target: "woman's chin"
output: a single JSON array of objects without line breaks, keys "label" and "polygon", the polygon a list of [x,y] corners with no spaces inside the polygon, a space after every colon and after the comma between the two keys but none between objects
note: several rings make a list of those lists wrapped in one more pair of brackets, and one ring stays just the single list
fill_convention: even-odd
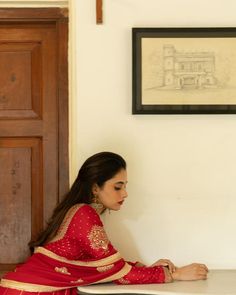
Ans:
[{"label": "woman's chin", "polygon": [[121,205],[119,204],[116,205],[109,209],[115,211],[119,211],[121,209]]}]

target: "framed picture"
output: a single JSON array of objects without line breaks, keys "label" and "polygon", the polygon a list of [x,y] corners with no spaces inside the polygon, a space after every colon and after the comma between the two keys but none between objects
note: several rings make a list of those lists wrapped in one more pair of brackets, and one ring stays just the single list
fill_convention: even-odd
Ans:
[{"label": "framed picture", "polygon": [[133,91],[132,114],[236,114],[236,28],[230,28],[224,27],[222,28],[133,28],[132,32],[133,74]]}]

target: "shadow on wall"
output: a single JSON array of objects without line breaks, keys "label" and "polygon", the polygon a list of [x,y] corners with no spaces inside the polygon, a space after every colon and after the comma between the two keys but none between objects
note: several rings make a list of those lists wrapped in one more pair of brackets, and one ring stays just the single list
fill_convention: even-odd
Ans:
[{"label": "shadow on wall", "polygon": [[132,203],[134,202],[129,202],[127,198],[124,206],[121,210],[117,212],[113,211],[105,213],[102,217],[107,234],[109,239],[113,245],[121,254],[124,259],[138,261],[142,262],[143,259],[135,241],[134,236],[129,228],[129,224],[132,223],[137,222],[142,215],[145,214],[145,203],[139,202],[135,202],[135,208],[132,208]]},{"label": "shadow on wall", "polygon": [[[132,233],[125,224],[124,222],[119,219],[116,223],[116,219],[112,218],[112,223],[109,216],[105,222],[105,227],[110,241],[115,249],[120,252],[121,256],[126,260],[132,260],[132,262],[139,261],[143,260],[142,259],[134,239]],[[109,228],[106,228],[106,224],[108,224],[111,222],[112,226],[111,224]]]}]

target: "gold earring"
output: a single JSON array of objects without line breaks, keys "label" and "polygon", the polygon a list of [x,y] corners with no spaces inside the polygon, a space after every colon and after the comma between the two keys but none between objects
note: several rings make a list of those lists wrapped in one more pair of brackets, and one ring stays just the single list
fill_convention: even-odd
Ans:
[{"label": "gold earring", "polygon": [[94,195],[92,206],[99,214],[104,208],[103,204],[99,202],[98,196],[96,195]]}]

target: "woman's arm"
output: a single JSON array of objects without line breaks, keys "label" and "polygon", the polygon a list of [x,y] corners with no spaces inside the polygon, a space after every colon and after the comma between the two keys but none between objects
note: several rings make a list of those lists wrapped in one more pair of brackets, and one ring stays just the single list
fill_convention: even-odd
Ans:
[{"label": "woman's arm", "polygon": [[[149,267],[136,265],[136,263],[128,263],[132,266],[130,271],[122,278],[114,282],[121,284],[139,284],[162,283],[172,282],[174,280],[183,280],[200,279],[206,277],[206,268],[202,267],[198,264],[193,264],[188,266],[177,268],[174,272],[175,266],[169,260],[163,259],[158,261],[153,265]],[[81,245],[86,256],[93,259],[101,259],[117,252],[109,240],[103,227],[103,225],[98,214],[90,206],[86,205],[79,210],[77,217],[75,215],[74,222],[75,226],[73,232]]]},{"label": "woman's arm", "polygon": [[137,267],[133,266],[128,274],[126,275],[120,279],[115,281],[115,283],[120,284],[143,284],[162,283],[168,283],[173,281],[173,279],[167,267],[160,266],[146,267]]},{"label": "woman's arm", "polygon": [[[94,210],[94,209],[87,205],[83,205],[78,211],[74,218],[73,222],[76,226],[71,225],[74,229],[73,234],[77,240],[83,250],[85,255],[90,259],[102,259],[117,252],[113,246],[110,242],[107,236],[102,223],[98,214]],[[149,267],[141,266],[138,263],[126,262],[132,266],[128,274],[119,280],[115,281],[116,283],[121,284],[135,284],[162,283],[173,280],[172,279],[167,268],[166,269],[162,266],[153,266]]]}]

